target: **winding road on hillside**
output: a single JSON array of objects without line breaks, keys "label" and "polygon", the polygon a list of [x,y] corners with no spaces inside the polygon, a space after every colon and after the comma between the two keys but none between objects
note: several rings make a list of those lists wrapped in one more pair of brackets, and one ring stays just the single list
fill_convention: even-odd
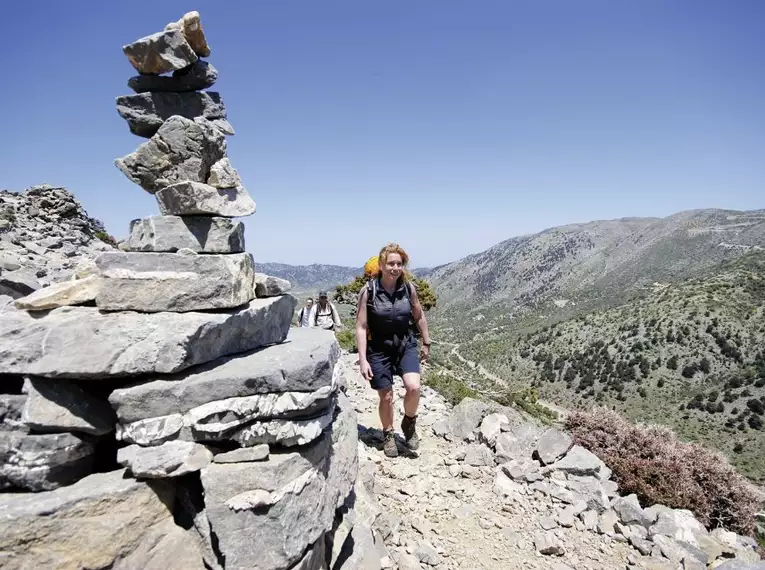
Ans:
[{"label": "winding road on hillside", "polygon": [[[454,355],[460,362],[475,370],[485,378],[499,385],[507,385],[504,379],[488,370],[481,364],[463,357],[459,352],[460,345],[451,343],[442,342],[439,344],[451,346],[450,354]],[[568,410],[557,405],[546,401],[538,400],[537,403],[555,412],[559,415],[559,419],[563,420],[568,414]]]}]

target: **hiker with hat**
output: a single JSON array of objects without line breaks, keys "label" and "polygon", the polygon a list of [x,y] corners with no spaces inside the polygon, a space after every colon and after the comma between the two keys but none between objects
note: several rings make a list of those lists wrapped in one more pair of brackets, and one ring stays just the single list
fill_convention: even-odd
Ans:
[{"label": "hiker with hat", "polygon": [[[416,289],[409,279],[406,269],[409,259],[407,254],[398,244],[389,244],[380,251],[377,265],[366,285],[359,294],[356,325],[356,341],[358,348],[361,374],[378,393],[379,399],[378,409],[384,435],[384,454],[389,457],[396,457],[398,453],[394,430],[393,375],[401,376],[405,387],[404,412],[401,427],[407,446],[412,450],[419,449],[419,437],[416,431],[417,412],[419,403],[421,374],[420,361],[427,362],[431,343],[426,319]],[[422,340],[422,348],[418,351],[418,338],[413,332],[412,321],[417,326]]]},{"label": "hiker with hat", "polygon": [[328,295],[326,291],[319,292],[319,301],[313,307],[310,314],[309,322],[309,326],[320,328],[327,330],[333,330],[343,327],[336,307],[332,303],[328,301]]}]

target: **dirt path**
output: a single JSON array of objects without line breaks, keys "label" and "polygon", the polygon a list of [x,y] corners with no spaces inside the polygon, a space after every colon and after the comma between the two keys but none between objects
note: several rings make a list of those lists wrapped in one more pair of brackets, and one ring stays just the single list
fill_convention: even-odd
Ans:
[{"label": "dirt path", "polygon": [[[374,490],[383,511],[384,526],[392,529],[385,541],[391,567],[406,570],[434,567],[440,569],[481,569],[504,570],[513,569],[600,570],[625,568],[631,550],[627,545],[582,529],[562,527],[553,522],[553,532],[567,552],[561,557],[539,555],[533,540],[558,516],[561,506],[548,496],[524,495],[503,499],[494,493],[495,466],[470,468],[461,463],[469,444],[450,441],[434,436],[430,426],[449,417],[449,405],[433,390],[423,387],[418,427],[423,443],[417,455],[407,452],[394,459],[386,458],[381,450],[381,433],[377,410],[377,395],[360,376],[355,355],[345,355],[348,382],[348,394],[358,414],[360,441],[360,470],[371,469],[374,473]],[[397,429],[402,415],[403,389],[399,389],[397,396]],[[433,557],[426,556],[433,564],[421,563],[422,555],[428,551]],[[402,441],[399,449],[406,451]]]},{"label": "dirt path", "polygon": [[[455,343],[449,353],[454,355],[459,361],[476,371],[485,378],[499,385],[506,385],[505,380],[488,370],[482,365],[477,363],[462,356],[458,351],[460,345]],[[537,399],[537,403],[557,413],[559,417],[559,420],[563,420],[569,414],[568,410],[553,403]]]}]

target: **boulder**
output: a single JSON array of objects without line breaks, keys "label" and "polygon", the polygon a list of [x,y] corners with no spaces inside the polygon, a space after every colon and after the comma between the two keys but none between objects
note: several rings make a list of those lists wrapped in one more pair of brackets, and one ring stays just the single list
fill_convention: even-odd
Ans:
[{"label": "boulder", "polygon": [[544,555],[552,555],[561,556],[565,554],[565,550],[552,529],[547,531],[534,534],[534,544],[537,551]]},{"label": "boulder", "polygon": [[123,46],[123,51],[134,68],[141,74],[157,75],[185,68],[196,62],[198,58],[184,36],[180,29],[175,28],[156,33],[139,39],[130,44]]},{"label": "boulder", "polygon": [[599,479],[595,477],[588,476],[586,477],[570,476],[567,484],[569,489],[584,500],[587,504],[589,509],[601,513],[610,508],[610,501]]},{"label": "boulder", "polygon": [[32,294],[41,287],[35,275],[27,269],[22,268],[14,271],[0,271],[0,295],[5,295],[14,299],[18,299]]},{"label": "boulder", "polygon": [[[678,541],[688,542],[692,544],[696,544],[696,535],[700,534],[704,535],[709,533],[703,525],[699,522],[690,511],[681,509],[672,509],[665,507],[658,511],[656,522],[651,525],[649,529],[649,535],[653,537],[657,535],[663,535],[668,536]],[[646,509],[645,513],[651,521],[652,519],[650,509]]]},{"label": "boulder", "polygon": [[288,280],[262,274],[263,273],[255,273],[254,281],[255,285],[255,293],[258,298],[263,298],[281,295],[287,293],[292,290],[292,285]]},{"label": "boulder", "polygon": [[236,449],[229,452],[219,453],[214,456],[213,461],[217,463],[241,463],[255,461],[261,461],[266,460],[269,456],[269,447],[266,443],[254,446]]},{"label": "boulder", "polygon": [[256,205],[244,187],[218,189],[200,182],[184,181],[164,187],[155,194],[160,211],[164,215],[206,215],[230,217],[237,217],[248,216],[256,212]]},{"label": "boulder", "polygon": [[[298,562],[308,547],[316,542],[327,530],[331,529],[335,511],[336,495],[327,483],[327,470],[331,455],[332,441],[328,433],[312,444],[296,452],[272,453],[267,461],[254,463],[212,464],[201,471],[206,508],[213,532],[218,538],[220,551],[225,557],[227,569],[282,570]],[[263,504],[264,497],[270,504]],[[295,486],[296,481],[302,484]]]},{"label": "boulder", "polygon": [[118,450],[117,459],[118,463],[126,468],[137,478],[147,478],[151,479],[176,477],[200,470],[208,465],[212,460],[213,454],[206,446],[197,443],[182,441],[169,441],[155,447],[142,447],[135,444]]},{"label": "boulder", "polygon": [[22,394],[0,394],[0,431],[15,430],[19,430],[26,431],[26,426],[21,419],[25,403],[28,395]]},{"label": "boulder", "polygon": [[31,311],[48,310],[63,306],[79,305],[95,300],[100,286],[100,279],[96,276],[90,276],[83,279],[60,282],[38,290],[27,296],[14,301],[14,306],[19,309]]},{"label": "boulder", "polygon": [[717,566],[715,566],[715,570],[765,570],[765,562],[761,562],[751,563],[739,560],[728,560]]},{"label": "boulder", "polygon": [[327,475],[327,484],[334,498],[334,509],[340,508],[346,501],[354,488],[358,473],[358,429],[357,416],[352,404],[345,394],[339,393],[337,397],[337,404],[334,418],[330,427],[331,433],[332,450]]},{"label": "boulder", "polygon": [[488,446],[493,448],[500,433],[503,425],[509,425],[509,421],[506,415],[495,413],[493,413],[486,416],[482,421],[480,425],[480,432],[481,438]]},{"label": "boulder", "polygon": [[105,313],[90,307],[64,307],[52,310],[40,319],[24,311],[4,310],[0,323],[0,374],[22,374],[42,376],[99,379],[157,373],[170,374],[229,355],[243,352],[282,341],[286,338],[297,301],[294,297],[288,295],[266,299],[256,299],[241,308],[218,312],[162,313],[151,314],[132,312]]},{"label": "boulder", "polygon": [[206,119],[199,117],[193,120],[178,116],[172,116],[165,121],[151,139],[141,145],[132,153],[115,161],[116,166],[131,180],[148,192],[153,194],[167,186],[181,182],[206,182],[211,166],[226,155],[226,144],[224,134]]},{"label": "boulder", "polygon": [[515,459],[531,459],[541,432],[540,428],[530,423],[525,423],[511,428],[509,432],[503,432],[498,435],[495,443],[496,457],[497,463],[503,463]]},{"label": "boulder", "polygon": [[89,476],[73,485],[59,490],[35,494],[0,494],[0,550],[3,554],[3,569],[16,570],[39,568],[62,570],[73,568],[111,568],[115,570],[128,570],[136,568],[175,570],[196,570],[202,568],[200,561],[194,562],[195,546],[172,522],[173,487],[162,482],[154,482],[150,485],[125,476],[123,469]]},{"label": "boulder", "polygon": [[449,420],[450,431],[454,437],[460,440],[465,440],[477,429],[488,412],[488,406],[483,402],[470,398],[464,398],[452,411]]},{"label": "boulder", "polygon": [[134,76],[128,80],[128,87],[137,93],[156,92],[169,92],[178,93],[201,90],[211,87],[217,80],[218,72],[211,64],[205,61],[199,60],[189,67],[182,70],[173,71],[172,76],[144,75]]},{"label": "boulder", "polygon": [[182,312],[232,308],[246,304],[254,297],[253,286],[254,264],[250,253],[223,255],[181,255],[173,253],[145,253],[103,252],[96,260],[103,283],[96,298],[96,304],[100,309],[109,311]]},{"label": "boulder", "polygon": [[611,475],[611,470],[595,455],[588,450],[575,444],[564,457],[548,466],[545,470],[546,472],[559,471],[568,474],[583,476],[595,476],[602,480],[607,480]]},{"label": "boulder", "polygon": [[200,57],[208,57],[211,51],[207,43],[206,38],[201,23],[200,14],[196,11],[190,11],[182,16],[178,21],[167,24],[164,30],[180,30],[183,35],[195,53]]},{"label": "boulder", "polygon": [[652,525],[653,521],[644,511],[640,505],[636,494],[632,494],[625,497],[618,497],[612,501],[612,507],[619,516],[620,521],[625,524],[636,523],[647,529]]},{"label": "boulder", "polygon": [[493,492],[501,497],[508,496],[519,495],[523,494],[524,489],[523,486],[510,479],[504,472],[500,471],[496,473],[493,489]]},{"label": "boulder", "polygon": [[63,379],[51,379],[39,377],[28,377],[25,382],[25,390],[28,396],[22,414],[22,421],[33,431],[40,433],[73,432],[80,432],[95,435],[104,435],[114,430],[115,416],[107,401],[93,396],[73,382]]},{"label": "boulder", "polygon": [[132,221],[127,246],[128,251],[155,252],[175,252],[182,248],[189,249],[198,253],[242,253],[245,248],[243,223],[229,218],[202,216],[152,216]]},{"label": "boulder", "polygon": [[[127,122],[131,133],[150,139],[157,132],[164,122],[172,116],[181,116],[192,120],[200,116],[210,120],[226,118],[226,110],[219,93],[215,92],[206,92],[192,91],[188,92],[163,92],[141,93],[116,97],[117,113]],[[163,78],[171,80],[175,78]]]},{"label": "boulder", "polygon": [[554,462],[565,455],[571,447],[573,442],[569,435],[554,428],[548,428],[540,437],[537,443],[536,453],[543,464],[548,465]]},{"label": "boulder", "polygon": [[241,180],[236,170],[231,165],[228,157],[224,157],[212,166],[207,182],[207,184],[215,188],[221,189],[230,188],[235,188],[241,186]]},{"label": "boulder", "polygon": [[[260,394],[269,396],[261,404],[268,405],[269,413],[283,413],[288,410],[279,394],[286,392],[315,392],[332,386],[334,369],[341,353],[333,332],[292,328],[286,342],[271,347],[219,359],[172,376],[148,377],[146,382],[114,390],[108,399],[122,423],[177,414],[182,414],[208,403],[231,398],[240,398]],[[281,297],[272,299],[270,303],[277,303]],[[286,398],[294,397],[288,393]]]},{"label": "boulder", "polygon": [[71,484],[91,473],[94,459],[94,446],[90,441],[71,433],[35,435],[17,431],[0,431],[0,489],[12,487],[16,487],[32,491],[45,491]]}]

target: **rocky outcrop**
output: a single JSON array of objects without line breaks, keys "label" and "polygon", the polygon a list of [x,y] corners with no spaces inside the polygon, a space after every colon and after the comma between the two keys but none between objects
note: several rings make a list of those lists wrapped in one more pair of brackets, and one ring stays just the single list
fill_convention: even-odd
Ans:
[{"label": "rocky outcrop", "polygon": [[[226,155],[224,132],[231,132],[219,95],[187,88],[210,83],[210,66],[198,59],[210,53],[196,12],[124,48],[132,64],[142,75],[130,82],[149,91],[118,98],[118,109],[134,133],[152,138],[116,164],[133,180],[155,196],[161,214],[132,222],[128,239],[116,250],[107,248],[71,271],[76,279],[43,285],[20,263],[3,256],[2,290],[13,294],[0,307],[0,381],[0,411],[0,490],[13,491],[0,496],[0,556],[3,568],[91,568],[173,570],[232,569],[327,570],[335,531],[353,512],[349,505],[358,470],[356,414],[346,396],[339,347],[332,332],[301,328],[288,335],[296,304],[288,282],[259,275],[256,283],[252,255],[245,252],[243,223],[229,218],[253,214],[256,207]],[[16,247],[34,245],[1,240]],[[172,71],[174,77],[148,76]]]},{"label": "rocky outcrop", "polygon": [[63,188],[45,185],[30,188],[19,194],[0,190],[0,295],[18,299],[42,289],[46,286],[68,280],[75,276],[78,266],[93,258],[103,251],[113,250],[116,244],[106,231],[101,222],[90,217],[71,193]]}]

